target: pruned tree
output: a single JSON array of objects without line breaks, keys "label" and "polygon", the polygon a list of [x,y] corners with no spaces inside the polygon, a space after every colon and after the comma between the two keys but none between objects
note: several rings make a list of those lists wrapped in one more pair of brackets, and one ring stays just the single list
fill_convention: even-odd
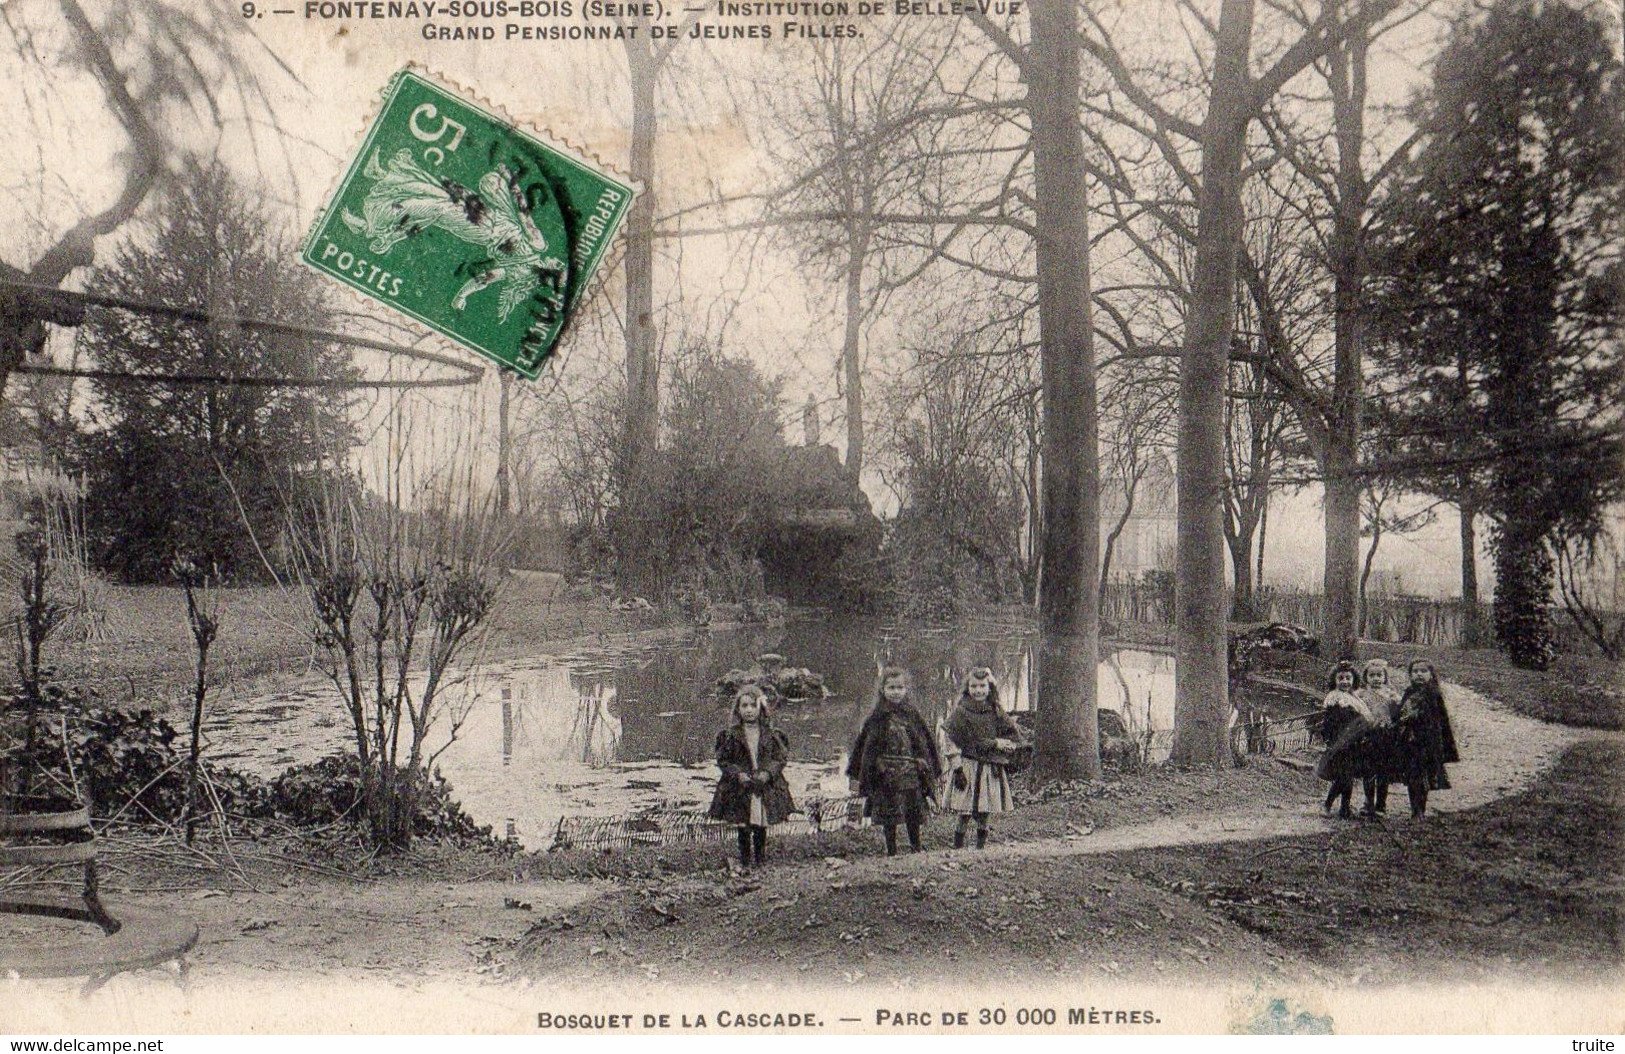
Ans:
[{"label": "pruned tree", "polygon": [[388,853],[410,849],[421,802],[438,757],[457,737],[472,700],[471,693],[456,693],[457,667],[496,603],[506,536],[491,513],[490,495],[477,493],[465,433],[447,437],[426,418],[434,413],[408,396],[394,401],[388,422],[390,455],[368,487],[350,480],[329,484],[288,510],[288,532],[293,548],[292,572],[309,607],[309,630],[320,670],[334,688],[351,733],[361,778],[360,810],[373,846]]}]

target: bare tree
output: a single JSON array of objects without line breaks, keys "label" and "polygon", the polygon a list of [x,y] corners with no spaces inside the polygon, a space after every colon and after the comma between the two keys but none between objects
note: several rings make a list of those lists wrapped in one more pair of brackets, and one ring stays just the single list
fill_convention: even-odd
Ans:
[{"label": "bare tree", "polygon": [[1116,545],[1134,514],[1141,484],[1169,448],[1176,409],[1175,396],[1177,389],[1169,375],[1161,370],[1127,369],[1114,372],[1102,398],[1102,485],[1122,498],[1102,545],[1100,580],[1108,581]]},{"label": "bare tree", "polygon": [[1362,495],[1362,535],[1370,539],[1361,567],[1358,583],[1359,617],[1358,633],[1363,637],[1368,629],[1368,585],[1381,540],[1387,536],[1413,533],[1431,524],[1436,516],[1436,503],[1431,503],[1423,509],[1407,512],[1395,512],[1392,507],[1403,495],[1403,490],[1396,482],[1378,477],[1367,478]]},{"label": "bare tree", "polygon": [[[1084,45],[1108,69],[1116,85],[1150,123],[1144,130],[1193,190],[1197,205],[1194,275],[1182,352],[1178,468],[1178,512],[1175,758],[1185,762],[1221,763],[1225,756],[1225,730],[1229,714],[1224,591],[1225,398],[1233,333],[1238,254],[1243,234],[1242,190],[1248,130],[1277,92],[1352,29],[1369,24],[1394,6],[1392,0],[1374,0],[1355,18],[1345,18],[1339,3],[1330,0],[1260,74],[1251,73],[1255,0],[1222,0],[1216,23],[1193,11],[1191,20],[1212,36],[1212,52],[1205,79],[1206,115],[1199,123],[1164,106],[1143,87],[1099,17],[1093,14]],[[1184,143],[1200,144],[1199,170],[1193,173],[1181,149]]]},{"label": "bare tree", "polygon": [[1318,294],[1314,281],[1315,259],[1303,250],[1300,226],[1280,198],[1270,202],[1265,194],[1248,194],[1250,218],[1244,252],[1258,272],[1259,286],[1269,298],[1273,325],[1267,328],[1261,324],[1259,306],[1246,294],[1239,295],[1237,310],[1242,329],[1234,340],[1230,376],[1227,452],[1229,485],[1226,492],[1225,532],[1233,570],[1232,618],[1248,622],[1261,616],[1255,602],[1255,589],[1261,585],[1267,511],[1278,470],[1287,459],[1289,446],[1298,438],[1291,413],[1267,366],[1270,357],[1292,356],[1293,350],[1275,347],[1282,341],[1303,342],[1314,321],[1304,321],[1306,299]]},{"label": "bare tree", "polygon": [[[1409,151],[1409,137],[1372,165],[1367,121],[1370,109],[1368,69],[1372,48],[1381,37],[1425,12],[1430,0],[1411,0],[1407,4],[1342,0],[1324,5],[1343,25],[1335,42],[1313,66],[1324,86],[1331,119],[1329,137],[1311,134],[1293,125],[1280,108],[1274,108],[1263,123],[1272,145],[1301,178],[1292,184],[1297,195],[1307,191],[1321,200],[1321,208],[1299,207],[1315,228],[1331,285],[1332,358],[1330,376],[1309,367],[1301,356],[1308,346],[1296,345],[1301,357],[1271,358],[1271,371],[1299,418],[1317,462],[1325,487],[1324,641],[1330,655],[1354,656],[1358,648],[1361,510],[1364,481],[1359,458],[1365,411],[1366,280],[1369,272],[1368,234],[1374,197]],[[1290,349],[1279,346],[1268,349],[1277,355]]]},{"label": "bare tree", "polygon": [[[432,422],[420,429],[425,409],[398,396],[390,413],[389,455],[371,492],[343,484],[326,488],[307,506],[290,510],[289,532],[294,544],[294,569],[311,612],[310,628],[323,673],[333,685],[350,724],[362,789],[361,806],[374,846],[391,852],[409,848],[418,806],[438,756],[457,736],[469,704],[451,697],[457,663],[495,603],[503,537],[490,514],[489,495],[478,495],[464,433],[447,439]],[[432,748],[430,732],[449,725],[446,742]]]},{"label": "bare tree", "polygon": [[[20,83],[28,103],[22,112],[47,122],[46,114],[85,107],[87,91],[96,99],[91,105],[115,124],[125,138],[107,160],[107,170],[117,178],[110,198],[88,207],[73,196],[40,204],[30,211],[45,239],[32,254],[20,240],[11,246],[26,255],[0,262],[0,277],[42,287],[59,287],[75,270],[95,263],[95,241],[127,223],[149,199],[169,165],[186,167],[200,144],[184,140],[188,122],[173,120],[172,106],[217,114],[227,101],[275,122],[245,57],[254,40],[225,7],[204,10],[163,0],[135,0],[92,15],[78,0],[59,0],[53,5],[38,5],[39,17],[22,8],[0,14],[0,30],[8,34],[18,69],[30,72]],[[44,322],[77,325],[82,310],[46,294],[0,290],[0,395],[13,370],[45,344]],[[42,189],[50,182],[41,175],[34,184]]]},{"label": "bare tree", "polygon": [[784,186],[769,195],[767,219],[789,233],[804,266],[823,272],[841,285],[842,340],[839,364],[846,405],[846,472],[855,481],[861,477],[865,455],[863,337],[866,326],[894,291],[918,278],[929,255],[912,234],[899,231],[887,218],[917,208],[922,189],[940,180],[948,155],[940,139],[949,118],[927,105],[939,102],[941,68],[954,54],[956,30],[929,20],[897,20],[862,41],[839,41],[810,49],[811,76],[788,87],[777,80],[763,93],[784,140],[776,151],[787,176]]},{"label": "bare tree", "polygon": [[657,448],[659,413],[659,339],[655,323],[654,286],[657,193],[658,179],[655,164],[655,149],[659,133],[658,82],[688,28],[710,4],[692,6],[676,30],[660,40],[652,37],[651,18],[644,9],[628,23],[638,30],[624,38],[631,102],[631,133],[628,174],[641,191],[627,216],[624,255],[626,287],[623,319],[627,377],[622,462],[628,479],[627,491],[634,499],[647,461]]},{"label": "bare tree", "polygon": [[894,548],[898,553],[904,606],[937,615],[965,600],[1008,600],[1018,586],[1024,598],[1032,582],[1034,555],[1023,539],[1030,465],[1037,457],[1033,427],[1037,389],[1028,357],[1018,351],[1020,333],[978,325],[981,303],[972,301],[920,316],[910,365],[881,389],[885,410],[875,436],[880,463],[896,464],[901,508],[894,527]]},{"label": "bare tree", "polygon": [[1607,658],[1617,661],[1625,654],[1625,569],[1618,534],[1606,530],[1585,534],[1560,529],[1552,543],[1560,596],[1573,624]]}]

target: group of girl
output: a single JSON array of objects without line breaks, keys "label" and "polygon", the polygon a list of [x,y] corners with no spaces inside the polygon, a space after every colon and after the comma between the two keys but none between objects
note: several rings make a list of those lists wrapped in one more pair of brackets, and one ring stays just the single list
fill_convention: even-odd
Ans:
[{"label": "group of girl", "polygon": [[1407,670],[1409,682],[1402,694],[1390,684],[1390,669],[1384,659],[1371,659],[1360,669],[1347,660],[1338,663],[1331,673],[1321,729],[1327,746],[1317,765],[1317,775],[1331,783],[1323,808],[1327,811],[1341,798],[1340,817],[1352,818],[1351,801],[1355,779],[1364,781],[1365,816],[1385,814],[1389,783],[1406,784],[1413,818],[1424,815],[1430,790],[1443,790],[1451,787],[1444,765],[1460,761],[1454,734],[1433,664],[1425,659],[1411,662]]},{"label": "group of girl", "polygon": [[[1007,769],[1024,744],[1016,724],[1000,705],[992,670],[982,666],[970,670],[944,729],[943,750],[939,750],[936,736],[910,700],[911,681],[905,669],[886,666],[879,676],[876,701],[853,745],[846,774],[865,801],[865,814],[882,829],[887,855],[898,853],[898,826],[904,827],[911,851],[923,850],[922,831],[929,806],[935,802],[959,816],[953,845],[963,848],[973,821],[977,849],[987,844],[989,817],[1013,808]],[[717,736],[716,755],[721,774],[709,813],[713,819],[738,826],[739,862],[745,866],[762,863],[768,827],[785,819],[795,807],[783,772],[788,753],[788,741],[770,723],[767,698],[757,685],[745,685],[735,696],[730,724]]]}]

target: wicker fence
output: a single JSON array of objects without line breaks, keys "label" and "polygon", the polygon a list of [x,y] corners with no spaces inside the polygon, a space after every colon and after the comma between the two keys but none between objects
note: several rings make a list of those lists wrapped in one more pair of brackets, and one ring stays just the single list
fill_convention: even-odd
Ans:
[{"label": "wicker fence", "polygon": [[[1461,646],[1469,607],[1458,600],[1442,600],[1410,596],[1379,595],[1368,598],[1364,638],[1375,641],[1438,647]],[[1173,592],[1170,581],[1111,581],[1104,586],[1104,618],[1113,622],[1171,624],[1173,619]],[[1280,589],[1264,589],[1255,595],[1259,621],[1296,623],[1320,635],[1324,630],[1324,594]],[[1490,626],[1490,605],[1478,604],[1478,613],[1484,626]],[[1566,619],[1556,624],[1561,632]]]}]

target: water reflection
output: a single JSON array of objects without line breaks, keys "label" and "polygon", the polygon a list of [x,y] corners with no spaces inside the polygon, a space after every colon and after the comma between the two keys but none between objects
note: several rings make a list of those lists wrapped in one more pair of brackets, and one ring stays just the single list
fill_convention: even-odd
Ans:
[{"label": "water reflection", "polygon": [[[782,704],[772,718],[790,739],[794,760],[787,773],[798,800],[845,795],[844,752],[872,704],[875,679],[881,665],[904,665],[915,677],[914,701],[931,723],[947,715],[964,670],[978,664],[994,668],[1007,706],[1019,711],[1032,706],[1035,637],[1025,626],[1000,623],[920,629],[858,619],[701,632],[686,640],[633,643],[573,654],[533,657],[477,667],[450,691],[448,707],[462,715],[460,725],[442,728],[431,749],[462,803],[479,822],[513,829],[527,846],[545,847],[562,816],[610,816],[652,807],[700,810],[708,803],[715,776],[712,747],[729,709],[715,688],[720,675],[771,651],[825,676],[829,698]],[[344,746],[343,724],[331,685],[313,685],[249,703],[215,718],[215,742],[236,747],[235,763],[267,774]],[[1099,705],[1120,715],[1130,735],[1172,728],[1173,672],[1171,657],[1125,650],[1106,657],[1099,670]]]}]

